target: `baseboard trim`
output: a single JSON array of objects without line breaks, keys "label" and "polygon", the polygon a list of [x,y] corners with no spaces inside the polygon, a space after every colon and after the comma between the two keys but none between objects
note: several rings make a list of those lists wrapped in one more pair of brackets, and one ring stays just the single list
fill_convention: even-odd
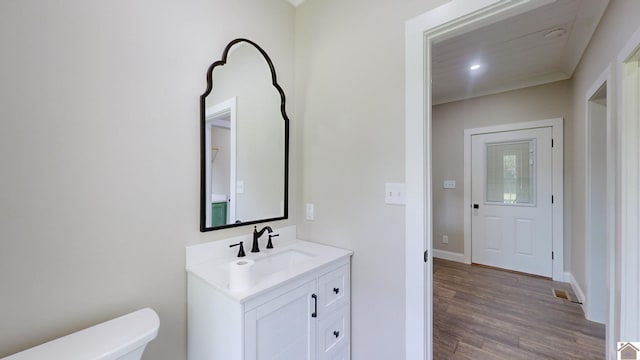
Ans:
[{"label": "baseboard trim", "polygon": [[584,293],[573,275],[569,272],[565,272],[565,281],[569,283],[571,286],[575,294],[578,298],[577,301],[581,302],[582,304],[583,312],[585,309],[585,301],[586,299]]},{"label": "baseboard trim", "polygon": [[463,253],[458,253],[444,250],[434,249],[433,250],[433,257],[446,260],[458,262],[462,263],[466,263],[464,258],[465,258]]}]

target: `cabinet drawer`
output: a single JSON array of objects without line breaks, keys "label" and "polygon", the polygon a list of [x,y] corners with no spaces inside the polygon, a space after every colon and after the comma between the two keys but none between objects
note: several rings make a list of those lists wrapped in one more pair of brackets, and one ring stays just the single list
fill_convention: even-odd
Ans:
[{"label": "cabinet drawer", "polygon": [[340,359],[340,357],[334,357],[341,352],[342,348],[347,347],[350,342],[349,306],[345,305],[330,313],[326,313],[319,321],[318,328],[318,332],[319,336],[318,343],[319,359]]},{"label": "cabinet drawer", "polygon": [[339,268],[320,277],[318,282],[319,290],[319,310],[320,314],[325,314],[330,312],[348,302],[350,293],[349,265],[347,264]]}]

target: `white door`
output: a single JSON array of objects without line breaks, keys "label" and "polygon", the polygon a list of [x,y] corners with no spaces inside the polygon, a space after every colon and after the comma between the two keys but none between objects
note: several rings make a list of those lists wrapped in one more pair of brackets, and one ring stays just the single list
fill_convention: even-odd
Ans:
[{"label": "white door", "polygon": [[317,355],[316,341],[317,307],[316,281],[314,280],[251,310],[245,313],[245,351],[244,360],[315,360]]},{"label": "white door", "polygon": [[548,277],[552,275],[552,127],[539,128],[472,135],[472,223],[472,262],[495,267]]}]

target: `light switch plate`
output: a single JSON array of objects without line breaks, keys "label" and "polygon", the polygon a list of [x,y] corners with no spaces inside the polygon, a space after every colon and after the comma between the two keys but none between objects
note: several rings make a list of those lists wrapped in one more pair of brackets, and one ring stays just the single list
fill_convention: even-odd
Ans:
[{"label": "light switch plate", "polygon": [[307,204],[306,205],[306,220],[314,220],[314,204],[309,203]]},{"label": "light switch plate", "polygon": [[388,204],[405,205],[405,183],[385,183],[385,203]]},{"label": "light switch plate", "polygon": [[454,180],[445,180],[443,184],[443,187],[446,189],[455,189],[456,187],[456,181]]}]

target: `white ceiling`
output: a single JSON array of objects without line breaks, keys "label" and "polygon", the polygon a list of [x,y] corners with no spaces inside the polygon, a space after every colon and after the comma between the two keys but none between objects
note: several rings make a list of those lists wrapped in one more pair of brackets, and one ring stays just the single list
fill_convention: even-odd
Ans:
[{"label": "white ceiling", "polygon": [[[572,76],[608,4],[609,0],[558,0],[553,3],[538,8],[434,44],[432,48],[432,74],[433,104],[438,104],[521,88],[567,79]],[[551,30],[559,28],[566,30],[563,36],[548,39],[544,36]],[[468,68],[474,63],[481,64],[480,69],[472,71]]]}]

